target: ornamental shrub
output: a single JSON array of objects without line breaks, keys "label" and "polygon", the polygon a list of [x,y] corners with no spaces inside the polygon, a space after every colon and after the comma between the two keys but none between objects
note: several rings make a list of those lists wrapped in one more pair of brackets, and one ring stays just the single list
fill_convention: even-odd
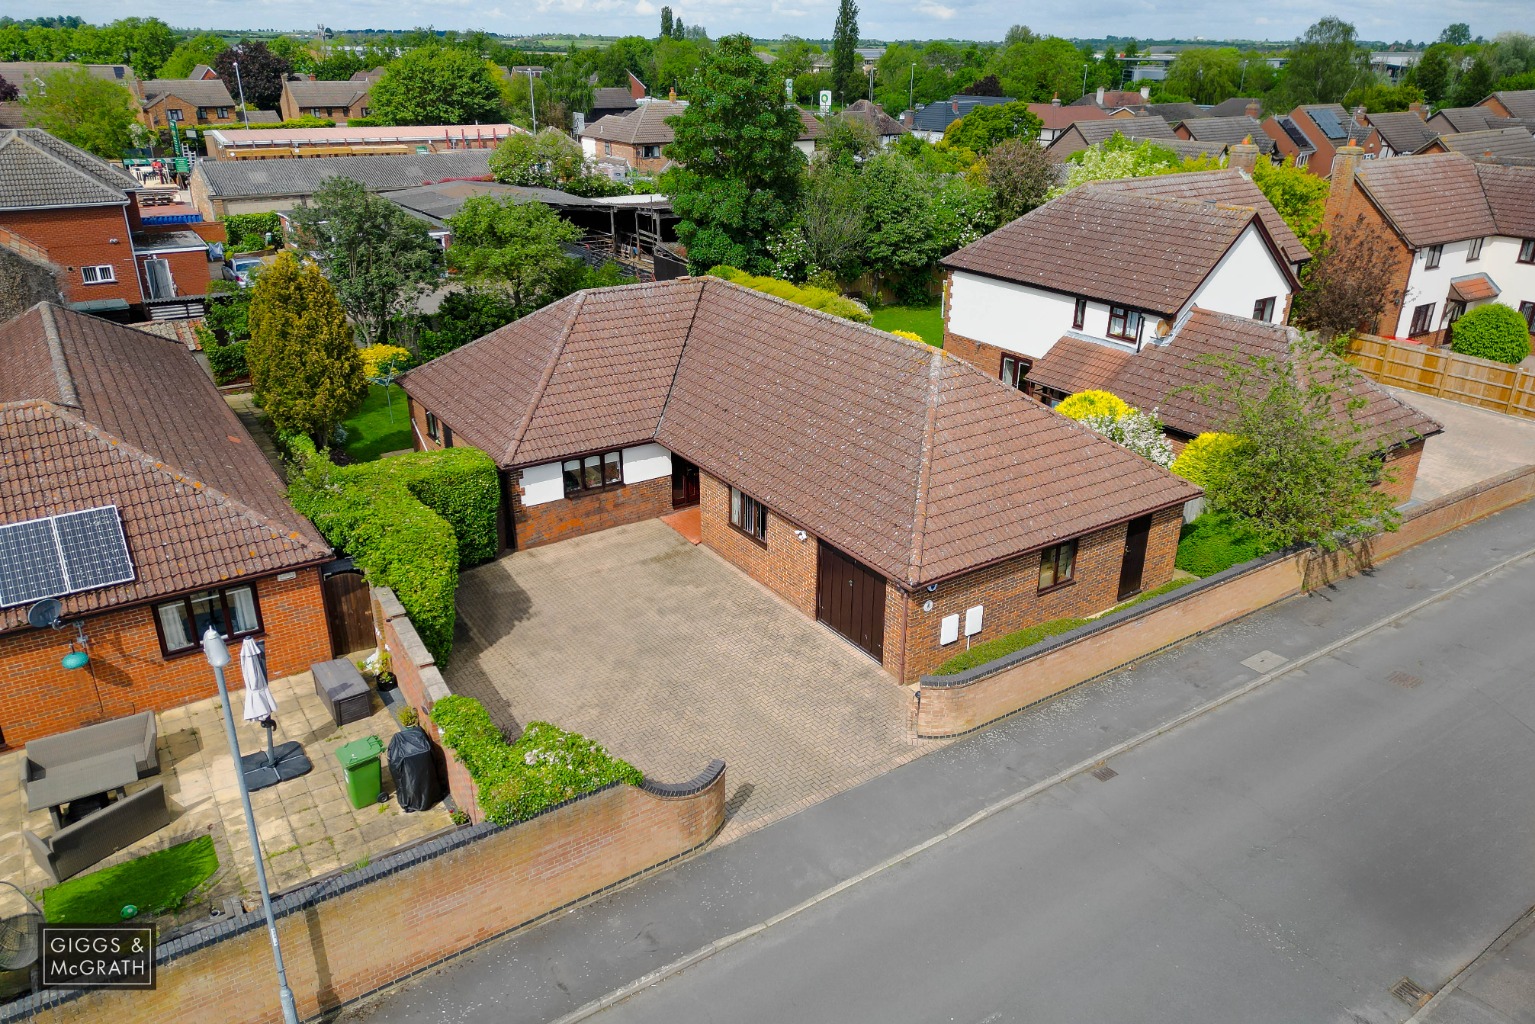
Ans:
[{"label": "ornamental shrub", "polygon": [[1214,473],[1219,467],[1238,455],[1242,446],[1242,440],[1234,434],[1220,432],[1206,432],[1198,435],[1187,443],[1182,451],[1169,467],[1172,472],[1202,488],[1208,488]]},{"label": "ornamental shrub", "polygon": [[805,306],[859,323],[871,323],[872,315],[859,304],[837,293],[810,286],[798,286],[789,282],[770,277],[753,275],[732,267],[722,265],[710,269],[709,275]]},{"label": "ornamental shrub", "polygon": [[1454,353],[1487,359],[1511,365],[1516,364],[1531,354],[1529,325],[1518,311],[1509,306],[1494,302],[1470,310],[1456,321],[1453,328],[1451,349]]},{"label": "ornamental shrub", "polygon": [[1155,411],[1148,413],[1131,408],[1126,414],[1115,419],[1105,415],[1092,415],[1083,417],[1078,421],[1123,447],[1164,468],[1168,468],[1174,460],[1171,444],[1166,437],[1163,425]]},{"label": "ornamental shrub", "polygon": [[1259,535],[1236,516],[1222,513],[1207,513],[1182,528],[1175,562],[1176,568],[1202,578],[1257,558],[1273,550]]},{"label": "ornamental shrub", "polygon": [[204,344],[204,350],[217,385],[226,385],[250,376],[246,360],[246,341],[237,341],[226,344]]},{"label": "ornamental shrub", "polygon": [[909,340],[926,344],[921,335],[914,332],[900,329],[894,329],[887,332],[893,335]]},{"label": "ornamental shrub", "polygon": [[1111,392],[1100,390],[1086,390],[1072,395],[1062,401],[1055,407],[1055,411],[1074,420],[1084,420],[1089,417],[1106,417],[1112,421],[1116,421],[1127,415],[1131,410],[1127,403]]},{"label": "ornamental shrub", "polygon": [[441,741],[463,765],[478,788],[479,804],[489,821],[503,825],[529,819],[549,808],[611,784],[640,785],[643,781],[642,773],[629,764],[610,755],[602,746],[587,738],[545,722],[530,722],[516,743],[509,743],[477,699],[453,694],[436,702],[429,716],[441,733]]},{"label": "ornamental shrub", "polygon": [[282,236],[281,223],[277,213],[232,214],[223,219],[227,237],[226,247],[229,252],[236,253],[262,250],[269,247],[265,237],[269,232],[273,237],[273,244],[279,243]]},{"label": "ornamental shrub", "polygon": [[459,569],[494,558],[497,548],[498,477],[493,461],[475,448],[457,448],[399,456],[379,461],[338,467],[305,436],[289,434],[281,439],[290,456],[289,499],[298,511],[312,520],[328,541],[351,557],[372,584],[392,587],[428,649],[441,667],[448,663],[456,617],[454,601]]},{"label": "ornamental shrub", "polygon": [[411,364],[411,353],[403,347],[380,343],[363,347],[359,351],[365,377],[371,380],[381,378],[391,373],[400,373],[409,368]]}]

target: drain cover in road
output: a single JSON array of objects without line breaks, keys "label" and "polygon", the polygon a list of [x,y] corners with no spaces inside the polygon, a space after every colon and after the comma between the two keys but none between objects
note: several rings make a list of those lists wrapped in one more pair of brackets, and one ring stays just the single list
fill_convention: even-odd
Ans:
[{"label": "drain cover in road", "polygon": [[1246,667],[1259,672],[1268,672],[1286,663],[1290,659],[1266,650],[1240,662]]}]

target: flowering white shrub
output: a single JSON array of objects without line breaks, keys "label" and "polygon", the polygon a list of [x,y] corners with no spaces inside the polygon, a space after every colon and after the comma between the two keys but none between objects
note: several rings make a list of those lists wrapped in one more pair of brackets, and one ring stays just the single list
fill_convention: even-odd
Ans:
[{"label": "flowering white shrub", "polygon": [[1170,467],[1174,459],[1174,453],[1155,410],[1149,413],[1134,409],[1118,419],[1104,415],[1084,417],[1078,421],[1116,443],[1164,468]]}]

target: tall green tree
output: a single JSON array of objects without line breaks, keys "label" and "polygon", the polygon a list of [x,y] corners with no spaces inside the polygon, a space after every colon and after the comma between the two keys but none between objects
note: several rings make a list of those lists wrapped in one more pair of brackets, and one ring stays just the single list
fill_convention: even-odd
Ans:
[{"label": "tall green tree", "polygon": [[943,143],[950,147],[958,147],[984,153],[1005,139],[1037,140],[1043,125],[1039,117],[1032,113],[1024,101],[1004,104],[976,106],[963,117],[950,124],[943,137]]},{"label": "tall green tree", "polygon": [[359,181],[335,175],[326,179],[311,200],[296,207],[290,216],[302,248],[313,253],[340,302],[366,345],[387,341],[391,323],[412,309],[416,300],[438,280],[441,248],[429,237],[427,223],[409,215],[401,207],[367,191]]},{"label": "tall green tree", "polygon": [[705,59],[688,86],[689,106],[671,121],[676,139],[665,151],[679,166],[664,174],[661,183],[680,219],[677,234],[687,249],[690,265],[698,272],[723,263],[757,273],[767,269],[766,239],[790,222],[800,189],[803,158],[793,145],[802,128],[797,110],[784,102],[776,70],[755,57],[749,36],[725,36]]},{"label": "tall green tree", "polygon": [[502,116],[502,97],[490,65],[476,54],[455,47],[430,46],[410,51],[389,65],[370,93],[373,116],[390,125],[440,125],[494,123]]},{"label": "tall green tree", "polygon": [[840,103],[850,103],[862,94],[859,80],[859,63],[856,51],[859,37],[858,17],[859,9],[856,0],[840,0],[832,40],[832,73],[833,87]]},{"label": "tall green tree", "polygon": [[200,64],[213,67],[218,57],[229,46],[223,38],[213,33],[202,33],[178,43],[160,70],[161,77],[171,79],[187,78],[195,67]]},{"label": "tall green tree", "polygon": [[1169,68],[1162,88],[1169,92],[1189,97],[1191,101],[1201,104],[1214,104],[1237,95],[1241,73],[1239,52],[1233,48],[1193,48],[1180,52]]},{"label": "tall green tree", "polygon": [[255,279],[249,314],[250,339],[245,350],[256,402],[271,418],[278,432],[303,432],[320,445],[325,445],[336,427],[362,402],[368,387],[352,331],[338,298],[316,263],[302,262],[294,253],[283,253]]},{"label": "tall green tree", "polygon": [[1449,95],[1452,83],[1453,71],[1446,46],[1432,45],[1427,48],[1419,61],[1408,70],[1402,81],[1418,88],[1429,102],[1437,104]]},{"label": "tall green tree", "polygon": [[473,287],[498,289],[521,315],[564,295],[572,261],[563,245],[580,237],[580,230],[539,202],[519,203],[515,198],[499,199],[490,195],[470,198],[448,222],[453,232],[453,242],[447,253],[448,263]]},{"label": "tall green tree", "polygon": [[1456,106],[1473,106],[1492,92],[1495,84],[1495,73],[1491,62],[1479,55],[1462,73],[1454,88],[1453,101]]},{"label": "tall green tree", "polygon": [[666,39],[671,38],[674,26],[673,12],[670,6],[663,6],[661,9],[660,20],[660,39]]},{"label": "tall green tree", "polygon": [[1424,97],[1420,89],[1414,85],[1406,82],[1391,84],[1379,81],[1373,81],[1362,87],[1357,87],[1346,94],[1342,102],[1351,111],[1362,105],[1370,113],[1397,112],[1406,111],[1412,103],[1422,101]]},{"label": "tall green tree", "polygon": [[1253,170],[1252,180],[1288,226],[1313,254],[1319,253],[1325,240],[1324,218],[1329,191],[1329,181],[1294,165],[1293,158],[1288,158],[1279,166],[1267,160],[1259,160]]},{"label": "tall green tree", "polygon": [[1366,50],[1358,44],[1354,26],[1334,17],[1326,17],[1310,26],[1302,39],[1293,46],[1278,87],[1286,110],[1302,104],[1333,103],[1340,101],[1349,90],[1368,81],[1371,74]]},{"label": "tall green tree", "polygon": [[1438,42],[1444,43],[1455,46],[1465,46],[1471,42],[1471,31],[1467,22],[1449,24],[1439,35]]},{"label": "tall green tree", "polygon": [[1359,387],[1360,374],[1313,337],[1302,337],[1286,356],[1249,356],[1235,353],[1204,360],[1218,371],[1221,380],[1192,390],[1224,415],[1220,429],[1239,438],[1237,457],[1218,460],[1211,468],[1205,491],[1210,512],[1233,514],[1256,531],[1270,549],[1313,542],[1331,551],[1344,539],[1367,535],[1381,528],[1394,531],[1401,519],[1394,509],[1395,499],[1374,486],[1380,473],[1380,458],[1367,442],[1361,413],[1367,401]]},{"label": "tall green tree", "polygon": [[32,89],[21,101],[28,123],[45,130],[66,142],[111,161],[119,160],[134,143],[138,104],[128,89],[113,82],[98,78],[81,66],[53,71],[42,77],[40,86]]},{"label": "tall green tree", "polygon": [[1047,200],[1051,188],[1056,184],[1058,165],[1047,156],[1044,149],[1032,140],[1007,139],[992,148],[985,159],[985,178],[999,221],[1005,223],[1020,217],[1041,205]]},{"label": "tall green tree", "polygon": [[265,109],[275,109],[281,97],[284,79],[291,69],[287,60],[272,53],[264,42],[243,40],[219,54],[214,63],[214,70],[237,102],[242,95],[249,106]]}]

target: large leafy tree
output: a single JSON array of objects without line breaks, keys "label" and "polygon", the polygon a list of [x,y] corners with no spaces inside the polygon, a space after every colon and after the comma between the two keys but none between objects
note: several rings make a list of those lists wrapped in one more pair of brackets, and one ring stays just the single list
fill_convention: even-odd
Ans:
[{"label": "large leafy tree", "polygon": [[1024,101],[1006,104],[977,106],[964,116],[950,124],[943,137],[944,144],[984,153],[1003,140],[1012,139],[1031,141],[1037,139],[1042,128],[1042,120],[1030,111]]},{"label": "large leafy tree", "polygon": [[323,446],[334,430],[362,401],[368,388],[353,334],[337,296],[316,264],[302,261],[293,253],[283,253],[255,279],[249,314],[250,339],[245,350],[256,400],[280,432],[302,432]]},{"label": "large leafy tree", "polygon": [[1328,181],[1294,165],[1293,158],[1286,158],[1282,164],[1276,165],[1267,160],[1257,160],[1251,179],[1299,239],[1313,252],[1319,251],[1324,241],[1323,222],[1329,191]]},{"label": "large leafy tree", "polygon": [[18,98],[19,92],[15,85],[5,80],[4,76],[0,74],[0,102],[13,101]]},{"label": "large leafy tree", "polygon": [[501,117],[502,97],[490,65],[475,54],[455,47],[429,46],[409,52],[390,65],[371,91],[371,106],[374,116],[392,125],[439,125],[492,123]]},{"label": "large leafy tree", "polygon": [[513,185],[557,188],[585,174],[585,158],[580,146],[562,132],[549,128],[536,134],[513,134],[503,141],[489,158],[490,169],[497,181]]},{"label": "large leafy tree", "polygon": [[133,144],[137,117],[137,104],[132,94],[123,86],[94,76],[82,66],[57,70],[42,77],[40,86],[32,89],[21,101],[29,124],[44,129],[62,140],[108,160],[119,160]]},{"label": "large leafy tree", "polygon": [[1212,466],[1205,490],[1210,512],[1233,514],[1255,531],[1270,548],[1315,543],[1330,551],[1343,539],[1366,535],[1382,527],[1393,531],[1399,522],[1392,496],[1374,488],[1380,473],[1379,455],[1367,441],[1360,413],[1367,402],[1359,385],[1359,373],[1313,337],[1301,337],[1284,356],[1252,356],[1236,353],[1206,358],[1221,379],[1193,390],[1222,414],[1221,430],[1237,436],[1238,457],[1220,460]]},{"label": "large leafy tree", "polygon": [[985,178],[999,221],[1005,223],[1020,217],[1044,203],[1057,180],[1056,174],[1058,165],[1049,159],[1042,147],[1032,140],[1008,139],[992,148],[985,161]]},{"label": "large leafy tree", "polygon": [[198,64],[213,67],[228,45],[222,37],[212,33],[202,33],[182,41],[176,46],[160,70],[160,76],[169,79],[187,78]]},{"label": "large leafy tree", "polygon": [[1496,76],[1492,63],[1483,56],[1478,56],[1462,73],[1456,84],[1453,95],[1453,103],[1458,106],[1473,106],[1492,92],[1495,84]]},{"label": "large leafy tree", "polygon": [[1325,17],[1309,27],[1303,38],[1291,48],[1290,57],[1279,84],[1279,93],[1287,109],[1303,104],[1338,102],[1352,89],[1370,80],[1371,74],[1368,61],[1368,51],[1358,44],[1354,26],[1334,17]]},{"label": "large leafy tree", "polygon": [[565,294],[572,262],[563,245],[580,237],[580,231],[541,203],[482,196],[469,199],[448,222],[453,232],[453,242],[447,253],[449,264],[472,286],[499,289],[521,315]]},{"label": "large leafy tree", "polygon": [[1453,74],[1448,47],[1441,45],[1430,45],[1418,62],[1410,68],[1404,78],[1404,83],[1417,87],[1430,103],[1439,103],[1449,95]]},{"label": "large leafy tree", "polygon": [[1195,103],[1213,104],[1237,95],[1241,73],[1239,52],[1233,48],[1192,48],[1181,52],[1169,67],[1163,87],[1167,92],[1185,96]]},{"label": "large leafy tree", "polygon": [[842,281],[856,277],[861,266],[865,237],[864,196],[860,177],[849,162],[818,160],[807,175],[799,222],[801,235],[806,249],[806,269],[813,273],[824,270]]},{"label": "large leafy tree", "polygon": [[297,206],[290,215],[301,246],[315,255],[337,298],[367,345],[386,341],[391,323],[412,308],[416,299],[437,280],[441,250],[428,234],[426,223],[407,214],[401,207],[366,191],[359,182],[340,176],[327,178],[309,202]]},{"label": "large leafy tree", "polygon": [[[284,78],[291,69],[287,60],[272,53],[264,42],[243,40],[218,54],[213,65],[215,72],[237,101],[242,94],[247,105],[263,109],[274,109],[278,105],[282,92]],[[237,76],[235,64],[239,65]]]},{"label": "large leafy tree", "polygon": [[1346,337],[1361,329],[1376,330],[1392,292],[1392,281],[1401,257],[1379,228],[1360,215],[1351,221],[1339,221],[1330,225],[1331,231],[1320,243],[1307,239],[1314,257],[1305,269],[1302,290],[1293,298],[1292,318],[1295,323],[1330,338]]},{"label": "large leafy tree", "polygon": [[862,171],[862,183],[865,200],[865,239],[863,259],[878,285],[901,281],[926,271],[942,253],[934,228],[934,192],[929,181],[912,162],[899,154],[886,152],[870,160]]},{"label": "large leafy tree", "polygon": [[676,140],[666,148],[667,155],[680,165],[663,176],[662,185],[681,220],[676,229],[695,271],[724,263],[757,273],[766,269],[765,239],[790,222],[801,184],[803,158],[793,145],[802,127],[797,111],[784,102],[777,72],[754,56],[749,36],[726,36],[706,58],[687,88],[691,104],[672,121]]},{"label": "large leafy tree", "polygon": [[832,40],[832,73],[833,87],[840,102],[848,103],[863,93],[858,80],[858,56],[856,52],[859,35],[858,16],[860,12],[856,0],[840,0]]}]

